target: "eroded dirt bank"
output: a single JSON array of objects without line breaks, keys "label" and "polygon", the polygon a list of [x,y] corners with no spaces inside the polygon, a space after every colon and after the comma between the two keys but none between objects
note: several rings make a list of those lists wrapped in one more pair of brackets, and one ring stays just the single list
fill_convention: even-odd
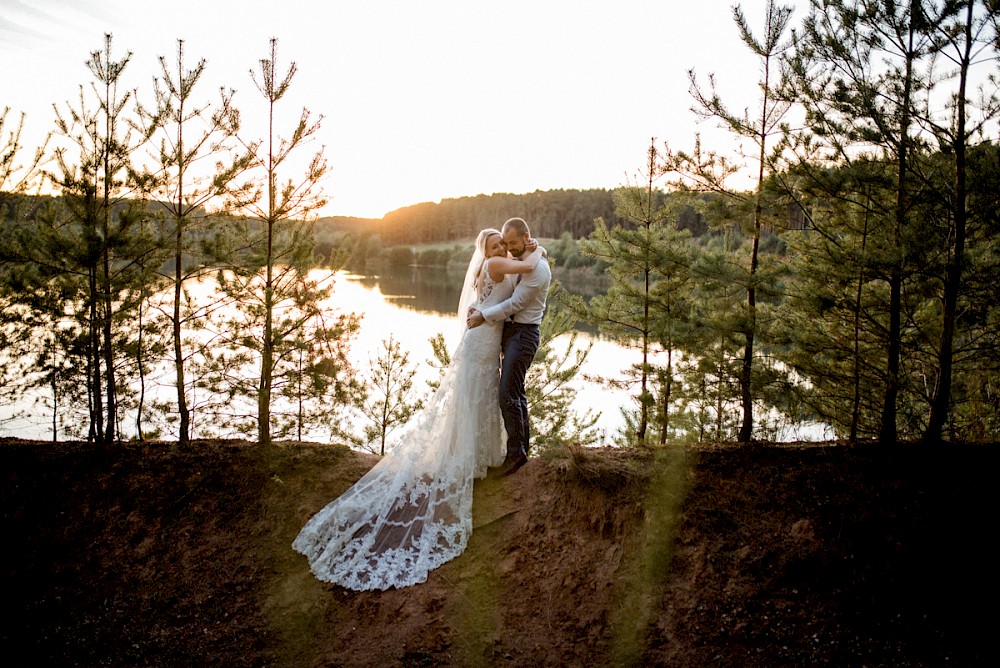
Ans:
[{"label": "eroded dirt bank", "polygon": [[645,453],[614,451],[557,452],[535,459],[509,479],[477,483],[474,534],[467,553],[434,572],[426,583],[400,591],[357,593],[319,583],[289,546],[303,521],[365,472],[376,460],[338,446],[284,445],[263,451],[241,442],[199,442],[184,450],[170,444],[123,445],[107,451],[87,444],[36,444],[14,441],[0,444],[4,593],[3,656],[28,659],[19,665],[82,665],[369,666],[374,665],[975,666],[993,663],[993,613],[995,564],[997,446],[724,446]]}]

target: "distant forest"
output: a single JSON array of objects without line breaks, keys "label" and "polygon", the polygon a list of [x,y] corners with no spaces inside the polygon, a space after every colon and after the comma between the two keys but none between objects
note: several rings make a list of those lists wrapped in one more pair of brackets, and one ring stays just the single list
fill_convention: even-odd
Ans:
[{"label": "distant forest", "polygon": [[[490,227],[499,228],[506,219],[517,216],[526,219],[535,237],[558,238],[568,233],[573,239],[581,239],[593,233],[596,219],[601,218],[609,225],[626,224],[616,213],[611,189],[561,189],[519,194],[503,193],[444,199],[438,203],[430,202],[416,204],[391,211],[380,219],[345,217],[322,217],[317,223],[317,234],[321,239],[333,231],[357,235],[379,235],[384,246],[446,242],[473,238],[479,230]],[[678,228],[688,230],[694,238],[708,231],[708,224],[700,213],[689,207],[680,214],[677,221]],[[667,195],[659,193],[661,201]]]}]

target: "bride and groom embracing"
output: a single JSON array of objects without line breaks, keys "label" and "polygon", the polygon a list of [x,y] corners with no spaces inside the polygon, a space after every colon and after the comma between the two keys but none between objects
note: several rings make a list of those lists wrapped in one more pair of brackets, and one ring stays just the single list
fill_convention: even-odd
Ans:
[{"label": "bride and groom embracing", "polygon": [[509,476],[527,461],[530,436],[524,378],[540,342],[540,326],[551,276],[544,249],[537,246],[524,219],[511,217],[499,231],[491,228],[480,232],[465,277],[457,315],[463,334],[435,394],[394,439],[395,447],[349,489],[313,516],[303,527],[292,547],[306,557],[316,578],[356,590],[382,590],[425,582],[429,571],[462,553],[472,532],[472,503],[474,478]]}]

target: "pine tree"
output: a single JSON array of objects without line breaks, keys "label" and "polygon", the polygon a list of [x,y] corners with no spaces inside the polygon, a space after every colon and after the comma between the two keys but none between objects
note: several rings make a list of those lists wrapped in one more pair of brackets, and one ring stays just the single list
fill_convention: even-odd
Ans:
[{"label": "pine tree", "polygon": [[655,184],[661,170],[660,155],[653,140],[649,149],[643,176],[645,183],[621,188],[615,192],[616,216],[629,224],[610,227],[602,220],[596,220],[594,232],[580,243],[581,252],[606,264],[611,285],[606,294],[595,297],[585,307],[580,299],[572,302],[581,317],[597,325],[605,332],[622,342],[635,345],[640,350],[641,360],[633,369],[638,384],[637,403],[638,416],[633,428],[636,443],[645,444],[654,397],[650,379],[653,368],[651,357],[658,343],[670,341],[670,337],[657,337],[670,329],[664,323],[667,311],[655,309],[672,304],[656,293],[655,283],[687,272],[687,257],[683,249],[688,235],[673,228],[672,223],[685,203],[675,199],[666,200]]},{"label": "pine tree", "polygon": [[[31,314],[23,308],[23,277],[19,275],[24,259],[23,254],[14,242],[18,235],[18,229],[25,225],[27,199],[24,195],[42,182],[40,166],[43,160],[48,137],[26,164],[20,162],[25,148],[21,139],[25,121],[23,112],[18,119],[16,127],[9,129],[10,107],[5,107],[0,114],[0,174],[0,273],[0,349],[6,352],[0,356],[0,377],[7,379],[23,377],[18,369],[24,354],[18,346],[33,341],[32,327],[26,320]],[[16,383],[4,382],[2,392],[15,391]]]},{"label": "pine tree", "polygon": [[787,302],[774,339],[787,343],[781,359],[808,380],[797,388],[805,402],[819,419],[833,427],[838,435],[851,441],[878,436],[885,384],[886,346],[884,314],[886,309],[884,284],[877,280],[882,267],[886,213],[878,202],[890,202],[893,185],[892,173],[883,163],[858,161],[851,166],[833,170],[817,170],[799,181],[798,201],[809,213],[811,229],[788,233],[793,256]]},{"label": "pine tree", "polygon": [[[6,402],[20,408],[14,417],[36,417],[46,412],[50,417],[53,442],[58,440],[60,432],[86,437],[86,429],[81,434],[76,428],[76,407],[87,405],[88,395],[86,341],[83,329],[66,306],[82,298],[79,281],[67,274],[50,277],[18,254],[21,228],[10,224],[4,231],[7,242],[16,241],[3,249],[3,280],[0,284],[0,342],[4,354],[0,358],[0,372],[5,380],[0,389],[0,395]],[[36,396],[34,405],[25,406],[25,397]]]},{"label": "pine tree", "polygon": [[347,410],[359,388],[354,370],[347,356],[348,341],[358,331],[359,319],[355,314],[340,313],[328,315],[320,311],[313,319],[297,330],[292,351],[283,360],[276,371],[284,380],[279,386],[278,393],[286,410],[275,411],[275,433],[282,438],[294,435],[297,441],[303,441],[306,434],[325,430],[330,441],[351,440],[344,426]]},{"label": "pine tree", "polygon": [[691,155],[680,152],[670,155],[669,169],[677,174],[682,185],[705,191],[716,192],[752,205],[751,227],[752,233],[746,275],[740,282],[745,292],[746,307],[742,332],[743,342],[742,360],[739,375],[742,421],[738,437],[741,442],[749,442],[753,436],[754,421],[753,414],[754,403],[753,386],[754,349],[759,330],[757,319],[759,248],[765,213],[763,186],[766,177],[779,167],[786,128],[782,124],[791,104],[778,93],[784,84],[785,71],[781,66],[781,57],[793,44],[785,36],[793,10],[768,0],[765,10],[765,28],[762,40],[753,34],[739,5],[733,7],[733,16],[743,43],[760,62],[762,77],[759,83],[761,95],[755,118],[746,110],[741,114],[730,109],[717,94],[715,76],[710,74],[708,90],[702,89],[693,70],[689,73],[691,89],[699,115],[715,120],[735,136],[751,140],[757,153],[752,158],[756,164],[755,188],[749,195],[732,191],[726,184],[727,178],[739,170],[733,162],[710,152],[702,153],[699,142]]},{"label": "pine tree", "polygon": [[654,402],[653,420],[660,445],[664,445],[678,426],[673,424],[672,406],[683,401],[684,381],[683,367],[680,363],[683,357],[697,347],[695,336],[696,330],[692,320],[691,269],[696,263],[697,251],[686,231],[668,229],[665,234],[664,242],[658,252],[659,278],[650,291],[654,320],[653,337],[666,358],[663,364],[655,367]]},{"label": "pine tree", "polygon": [[923,101],[930,85],[928,59],[936,47],[927,30],[939,20],[922,0],[909,0],[874,3],[861,0],[814,0],[799,51],[792,61],[796,98],[805,108],[809,131],[799,143],[811,150],[810,158],[848,164],[868,153],[892,167],[892,199],[886,203],[881,197],[870,200],[878,208],[872,221],[878,228],[872,238],[880,243],[870,250],[878,260],[873,277],[887,286],[885,334],[886,351],[879,439],[886,444],[898,440],[900,394],[905,388],[903,376],[905,287],[912,280],[922,258],[911,250],[921,245],[920,233],[914,228],[915,193],[921,188],[914,168],[925,147],[916,131],[918,118],[928,115]]},{"label": "pine tree", "polygon": [[936,53],[955,70],[950,114],[920,119],[933,133],[942,154],[948,157],[951,169],[951,186],[945,189],[944,199],[951,204],[938,236],[943,237],[946,258],[942,284],[941,333],[937,347],[938,377],[931,401],[931,408],[924,439],[931,442],[940,440],[951,408],[955,359],[959,322],[959,306],[966,269],[966,244],[969,237],[970,216],[969,195],[969,152],[986,127],[1000,116],[1000,100],[995,87],[980,86],[977,105],[979,113],[976,118],[969,118],[973,105],[969,92],[973,70],[989,53],[996,59],[1000,37],[998,32],[996,3],[967,0],[961,2],[945,4],[930,25],[939,44]]},{"label": "pine tree", "polygon": [[994,442],[1000,435],[1000,306],[1000,145],[993,142],[981,144],[968,152],[969,219],[980,222],[970,229],[968,263],[963,282],[963,293],[959,305],[962,316],[960,321],[965,330],[963,344],[956,354],[956,379],[948,428],[954,438]]},{"label": "pine tree", "polygon": [[391,432],[405,424],[423,405],[423,399],[416,395],[413,386],[415,369],[409,360],[409,353],[403,350],[397,340],[391,336],[382,342],[382,348],[374,359],[370,359],[370,363],[359,393],[355,394],[355,405],[367,422],[363,430],[363,439],[355,439],[356,444],[377,454],[385,455],[388,436]]},{"label": "pine tree", "polygon": [[[135,306],[134,293],[140,290],[147,274],[138,270],[143,260],[157,252],[157,244],[141,227],[146,212],[130,198],[138,186],[132,154],[148,139],[128,124],[124,111],[134,101],[132,92],[119,92],[122,74],[131,59],[131,52],[116,61],[112,55],[112,36],[108,34],[102,51],[93,51],[86,65],[95,79],[91,86],[94,107],[89,107],[82,86],[78,106],[67,105],[65,112],[57,110],[56,137],[65,143],[54,150],[58,174],[49,175],[63,196],[68,222],[52,220],[48,226],[47,245],[38,244],[36,239],[27,238],[22,245],[45,272],[84,271],[87,283],[85,303],[88,312],[90,392],[93,404],[90,437],[105,443],[115,442],[120,417],[118,407],[119,383],[115,367],[123,351],[117,331],[131,317],[130,310]],[[73,261],[59,255],[67,244],[77,244]]]},{"label": "pine tree", "polygon": [[[599,440],[594,428],[601,414],[594,414],[589,410],[579,413],[574,409],[577,392],[572,382],[579,376],[591,350],[591,345],[584,346],[579,343],[575,326],[578,320],[572,309],[565,303],[564,292],[558,281],[553,281],[549,288],[546,311],[541,324],[540,344],[526,378],[526,390],[533,447],[540,451],[550,447],[569,444],[590,445]],[[564,337],[562,353],[556,354],[555,341]],[[553,264],[558,260],[554,255],[550,258]]]},{"label": "pine tree", "polygon": [[[697,376],[708,376],[704,378],[687,377],[693,384],[701,405],[714,415],[712,437],[717,440],[740,440],[740,430],[730,431],[732,420],[726,414],[731,411],[732,404],[741,405],[747,391],[743,375],[747,335],[751,318],[746,298],[748,282],[756,281],[755,291],[759,292],[761,287],[760,277],[750,278],[747,266],[741,259],[747,256],[746,241],[736,228],[730,227],[700,250],[691,268],[691,322],[694,329],[692,335],[698,342],[697,352],[702,358],[691,371]],[[741,411],[739,422],[741,426],[745,425],[745,411]]]},{"label": "pine tree", "polygon": [[24,146],[21,138],[26,118],[24,112],[19,116],[16,127],[9,129],[11,107],[4,107],[0,114],[0,157],[0,224],[18,217],[17,205],[23,199],[19,196],[34,190],[41,184],[41,166],[46,154],[46,149],[51,137],[50,132],[36,149],[26,164],[20,162]]},{"label": "pine tree", "polygon": [[[183,445],[190,440],[190,409],[188,403],[188,381],[185,362],[189,355],[184,346],[184,334],[211,308],[211,304],[194,304],[186,288],[186,283],[205,275],[207,269],[197,247],[197,241],[204,232],[208,219],[206,207],[229,192],[236,178],[249,167],[252,155],[248,152],[236,154],[230,142],[239,128],[238,114],[232,102],[233,92],[222,90],[219,102],[214,106],[194,99],[194,91],[205,70],[206,61],[201,58],[191,70],[186,69],[183,40],[177,40],[176,62],[172,65],[160,56],[161,76],[155,80],[155,103],[151,109],[139,108],[144,130],[159,141],[154,156],[153,172],[147,176],[149,196],[166,220],[165,231],[173,262],[173,294],[169,309],[178,420],[178,442]],[[206,162],[215,163],[210,172],[198,168]]]},{"label": "pine tree", "polygon": [[[209,251],[226,268],[217,276],[221,292],[241,309],[241,313],[221,324],[220,337],[226,350],[206,357],[216,366],[213,376],[204,383],[226,396],[251,398],[256,405],[255,422],[258,442],[262,447],[271,443],[272,403],[285,379],[281,373],[282,366],[295,356],[298,333],[321,316],[321,303],[332,291],[332,274],[324,273],[325,279],[310,272],[319,266],[313,251],[315,240],[311,214],[325,203],[321,193],[321,180],[327,168],[321,147],[297,179],[280,180],[285,169],[293,169],[290,161],[317,133],[322,118],[313,120],[309,111],[303,108],[288,138],[276,136],[277,107],[288,91],[298,67],[292,62],[283,76],[278,73],[277,40],[271,39],[269,56],[260,60],[260,71],[250,73],[266,104],[267,132],[263,142],[240,141],[252,155],[252,166],[259,179],[229,196],[229,210],[242,215],[230,217],[228,230],[213,237]],[[249,376],[244,364],[250,360],[260,369],[257,377]],[[238,428],[246,427],[241,413],[232,414]]]}]

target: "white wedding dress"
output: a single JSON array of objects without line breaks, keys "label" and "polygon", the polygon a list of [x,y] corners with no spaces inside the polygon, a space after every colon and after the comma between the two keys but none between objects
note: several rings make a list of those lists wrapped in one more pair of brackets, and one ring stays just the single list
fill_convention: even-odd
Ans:
[{"label": "white wedding dress", "polygon": [[[463,553],[472,531],[473,479],[486,476],[487,468],[501,464],[505,455],[503,424],[498,405],[499,364],[502,323],[485,323],[464,333],[436,393],[393,441],[396,445],[365,476],[309,520],[293,543],[293,548],[307,557],[316,578],[355,590],[381,590],[424,582],[431,570]],[[496,304],[511,296],[515,283],[510,275],[495,283],[483,268],[485,276],[475,300],[481,308]]]}]

